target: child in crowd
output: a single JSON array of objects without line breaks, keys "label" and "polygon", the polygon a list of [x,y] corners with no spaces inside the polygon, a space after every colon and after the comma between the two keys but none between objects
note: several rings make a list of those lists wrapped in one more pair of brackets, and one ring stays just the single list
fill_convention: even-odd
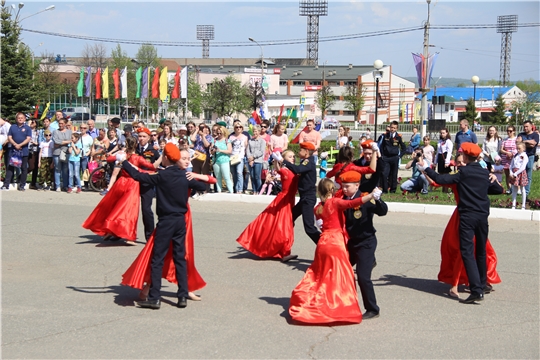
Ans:
[{"label": "child in crowd", "polygon": [[478,162],[481,166],[482,168],[487,169],[488,169],[487,163],[484,160],[484,155],[481,153],[478,158]]},{"label": "child in crowd", "polygon": [[423,155],[424,153],[424,159],[428,160],[431,163],[433,163],[434,159],[433,154],[435,153],[435,149],[433,147],[430,143],[430,137],[428,136],[424,136],[423,140],[424,142]]},{"label": "child in crowd", "polygon": [[502,183],[502,178],[504,170],[504,166],[502,164],[502,160],[500,156],[498,154],[494,159],[495,163],[492,167],[492,168],[491,172],[494,173],[499,183]]},{"label": "child in crowd", "polygon": [[69,161],[68,168],[69,173],[68,188],[67,193],[72,193],[74,185],[77,187],[76,193],[80,193],[81,191],[80,169],[80,165],[82,149],[82,145],[79,141],[80,137],[80,133],[73,133],[71,137],[72,142],[68,146]]},{"label": "child in crowd", "polygon": [[319,178],[321,179],[325,178],[328,170],[327,167],[327,161],[328,153],[326,152],[324,152],[320,154],[320,159],[321,159],[319,171]]},{"label": "child in crowd", "polygon": [[47,129],[43,133],[44,137],[44,141],[40,142],[39,146],[40,150],[40,154],[38,163],[40,184],[39,182],[38,190],[50,190],[50,186],[53,182],[53,160],[52,156],[54,148],[51,131]]},{"label": "child in crowd", "polygon": [[270,195],[274,186],[278,185],[278,184],[280,180],[280,176],[279,174],[276,170],[272,170],[267,172],[266,180],[262,187],[261,188],[259,195],[264,195],[264,194],[266,190],[266,195]]},{"label": "child in crowd", "polygon": [[518,153],[514,157],[511,162],[510,167],[510,179],[512,183],[512,209],[516,209],[516,202],[518,187],[521,192],[522,196],[522,210],[526,209],[526,192],[525,187],[528,183],[528,178],[525,170],[528,162],[528,157],[526,153],[526,145],[522,142],[516,142],[516,146]]},{"label": "child in crowd", "polygon": [[166,144],[167,144],[167,142],[165,138],[161,138],[159,141],[159,149],[158,151],[160,155],[162,155]]}]

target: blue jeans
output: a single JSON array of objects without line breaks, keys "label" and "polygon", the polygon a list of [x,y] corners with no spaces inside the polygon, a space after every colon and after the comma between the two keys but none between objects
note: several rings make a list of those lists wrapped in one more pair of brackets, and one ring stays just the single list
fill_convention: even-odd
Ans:
[{"label": "blue jeans", "polygon": [[[68,186],[68,180],[69,172],[68,167],[69,167],[67,162],[61,162],[59,159],[59,155],[53,155],[54,169],[54,174],[55,184],[56,188],[67,188]],[[61,182],[61,178],[62,180],[62,185]]]},{"label": "blue jeans", "polygon": [[82,156],[80,162],[80,168],[81,172],[84,172],[88,167],[88,160],[89,162],[88,156]]},{"label": "blue jeans", "polygon": [[[69,176],[68,187],[73,189],[74,185],[77,187],[81,187],[80,174],[80,161],[69,161],[68,167],[69,169]],[[74,184],[73,180],[75,179],[75,184]]]},{"label": "blue jeans", "polygon": [[242,190],[245,191],[247,190],[249,180],[250,176],[250,172],[248,163],[247,158],[248,157],[244,157],[244,166],[245,164],[244,170],[248,170],[244,172],[243,173],[243,185]]},{"label": "blue jeans", "polygon": [[259,192],[262,185],[261,183],[262,163],[258,163],[254,162],[252,166],[248,166],[252,185],[252,189],[254,193],[258,193]]},{"label": "blue jeans", "polygon": [[233,176],[234,189],[236,193],[241,193],[243,190],[243,174],[244,162],[242,158],[239,163],[234,165],[230,165],[230,169]]},{"label": "blue jeans", "polygon": [[234,193],[233,183],[231,179],[231,167],[229,162],[222,163],[217,163],[213,165],[213,170],[217,181],[216,184],[217,192],[220,193],[222,192],[222,181],[224,178],[227,186],[227,190],[231,193]]},{"label": "blue jeans", "polygon": [[416,178],[411,178],[407,180],[402,184],[401,185],[401,190],[411,192],[422,191],[422,193],[427,193],[428,189],[429,183],[423,174]]},{"label": "blue jeans", "polygon": [[530,191],[530,187],[532,182],[532,173],[534,165],[534,155],[530,155],[529,157],[528,155],[528,163],[526,167],[526,171],[528,180],[528,184],[525,186],[526,194],[528,195]]}]

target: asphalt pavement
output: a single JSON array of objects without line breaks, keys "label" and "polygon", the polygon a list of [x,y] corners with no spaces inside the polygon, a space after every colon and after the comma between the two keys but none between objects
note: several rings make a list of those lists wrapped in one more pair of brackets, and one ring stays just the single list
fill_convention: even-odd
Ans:
[{"label": "asphalt pavement", "polygon": [[[101,239],[80,226],[101,198],[95,193],[72,194],[28,191],[2,192],[2,358],[79,358],[84,359],[107,358],[190,358],[197,359],[220,358],[339,359],[374,358],[539,358],[539,222],[498,219],[490,220],[490,238],[498,256],[498,270],[502,280],[480,305],[463,305],[445,295],[449,287],[436,281],[440,262],[440,240],[449,216],[405,213],[391,213],[375,220],[379,244],[376,255],[378,264],[373,273],[376,295],[382,312],[379,318],[348,326],[299,326],[290,323],[287,311],[291,291],[301,279],[313,258],[315,246],[304,233],[299,219],[296,227],[293,251],[299,258],[286,264],[272,260],[260,260],[238,247],[235,239],[245,227],[266,205],[254,203],[193,201],[196,265],[208,285],[200,291],[202,302],[189,301],[186,310],[174,307],[176,286],[164,281],[162,306],[160,310],[141,309],[133,306],[139,291],[120,285],[121,277],[145,244],[140,240],[134,245],[101,243]],[[138,235],[142,237],[142,224],[139,218]]]}]

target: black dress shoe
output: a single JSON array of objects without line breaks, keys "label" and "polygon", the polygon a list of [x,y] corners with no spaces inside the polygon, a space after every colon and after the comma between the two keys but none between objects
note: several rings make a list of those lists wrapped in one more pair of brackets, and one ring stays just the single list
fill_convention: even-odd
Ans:
[{"label": "black dress shoe", "polygon": [[466,299],[464,299],[460,300],[461,303],[470,304],[474,303],[478,301],[483,301],[484,299],[484,298],[483,294],[472,294]]},{"label": "black dress shoe", "polygon": [[375,260],[372,267],[373,270],[377,265],[377,263]]},{"label": "black dress shoe", "polygon": [[137,301],[138,306],[142,308],[156,309],[160,309],[160,301],[159,299],[157,300],[151,300]]},{"label": "black dress shoe", "polygon": [[378,312],[371,311],[366,311],[362,316],[362,318],[363,320],[367,320],[379,317],[380,316]]},{"label": "black dress shoe", "polygon": [[187,307],[187,298],[185,297],[179,297],[178,300],[177,307],[179,308],[183,308]]},{"label": "black dress shoe", "polygon": [[484,294],[488,294],[492,292],[493,291],[494,291],[492,286],[488,284],[484,287],[483,292],[484,290]]}]

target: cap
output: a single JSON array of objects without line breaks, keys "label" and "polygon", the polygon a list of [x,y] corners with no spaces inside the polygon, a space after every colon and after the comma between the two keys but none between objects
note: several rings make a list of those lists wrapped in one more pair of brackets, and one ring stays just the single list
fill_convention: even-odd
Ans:
[{"label": "cap", "polygon": [[472,157],[477,157],[482,153],[482,149],[477,145],[473,143],[463,143],[462,145],[461,143],[461,148],[464,154],[465,154]]},{"label": "cap", "polygon": [[183,124],[179,126],[178,131],[184,130],[187,131],[187,129],[186,125],[183,125]]},{"label": "cap", "polygon": [[173,163],[177,162],[180,158],[180,151],[177,146],[170,142],[165,145],[164,152],[165,156]]},{"label": "cap", "polygon": [[149,135],[149,136],[151,135],[151,131],[147,128],[143,127],[137,129],[137,133],[143,133],[143,132]]},{"label": "cap", "polygon": [[373,140],[369,139],[370,140],[365,140],[362,144],[361,142],[361,147],[364,149],[371,149],[372,147]]},{"label": "cap", "polygon": [[130,124],[126,124],[123,129],[125,131],[132,132],[133,130],[133,126]]},{"label": "cap", "polygon": [[361,174],[355,171],[348,171],[340,175],[340,180],[341,178],[342,183],[359,183],[361,178]]},{"label": "cap", "polygon": [[121,120],[121,119],[117,117],[113,117],[115,118],[110,119],[111,123],[118,124],[120,124]]},{"label": "cap", "polygon": [[220,121],[215,124],[225,127],[227,127],[227,123],[223,121]]},{"label": "cap", "polygon": [[161,118],[159,122],[160,125],[164,123],[166,120],[165,118]]},{"label": "cap", "polygon": [[310,142],[304,142],[300,144],[300,147],[311,151],[315,151],[316,149],[316,148],[314,144]]},{"label": "cap", "polygon": [[328,152],[323,152],[318,156],[322,159],[326,159],[328,156]]}]

